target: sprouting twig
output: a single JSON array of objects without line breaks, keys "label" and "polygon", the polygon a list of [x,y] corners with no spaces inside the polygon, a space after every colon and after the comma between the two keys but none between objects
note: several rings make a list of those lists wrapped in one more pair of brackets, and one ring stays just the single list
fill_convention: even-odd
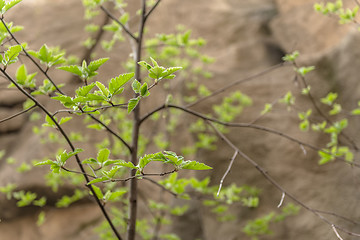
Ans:
[{"label": "sprouting twig", "polygon": [[335,225],[333,223],[331,226],[334,232],[339,240],[343,240],[343,239],[339,234],[336,229]]},{"label": "sprouting twig", "polygon": [[232,157],[228,167],[226,171],[222,177],[220,182],[219,187],[217,192],[217,196],[219,196],[224,180],[230,171],[234,161],[238,153],[239,152],[235,151],[233,156]]},{"label": "sprouting twig", "polygon": [[284,199],[286,195],[284,191],[282,194],[282,195],[281,199],[277,207],[278,208],[280,208],[282,206]]}]

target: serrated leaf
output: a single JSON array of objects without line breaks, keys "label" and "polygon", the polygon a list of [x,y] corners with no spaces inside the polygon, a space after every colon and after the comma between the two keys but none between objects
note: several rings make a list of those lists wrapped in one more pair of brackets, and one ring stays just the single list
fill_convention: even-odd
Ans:
[{"label": "serrated leaf", "polygon": [[108,98],[110,93],[108,89],[100,82],[96,81],[98,82],[95,83],[98,88],[99,88],[102,93],[104,97]]},{"label": "serrated leaf", "polygon": [[117,198],[121,197],[123,195],[128,191],[125,190],[119,190],[115,192],[111,192],[108,196],[105,197],[106,200],[111,201],[117,200]]},{"label": "serrated leaf", "polygon": [[157,62],[151,57],[150,58],[150,59],[154,67],[155,67],[159,66]]},{"label": "serrated leaf", "polygon": [[4,13],[9,10],[9,9],[13,7],[17,4],[21,2],[23,0],[12,0],[8,2],[7,2],[5,6],[5,8],[3,8],[3,13]]},{"label": "serrated leaf", "polygon": [[133,98],[129,100],[128,105],[128,113],[131,113],[133,110],[137,105],[140,99],[139,97],[137,98]]},{"label": "serrated leaf", "polygon": [[108,177],[110,179],[112,179],[117,172],[121,167],[119,166],[114,166],[108,171],[103,171],[102,173]]},{"label": "serrated leaf", "polygon": [[135,169],[137,169],[136,165],[135,167],[134,164],[131,162],[127,162],[123,160],[115,160],[113,161],[117,161],[113,164],[117,165],[130,168]]},{"label": "serrated leaf", "polygon": [[10,46],[6,52],[5,51],[4,57],[2,62],[4,66],[9,65],[16,62],[18,58],[19,53],[22,51],[22,46],[18,45],[13,45],[15,46]]},{"label": "serrated leaf", "polygon": [[137,63],[139,64],[139,65],[144,67],[148,70],[149,70],[153,67],[151,65],[144,61],[141,61]]},{"label": "serrated leaf", "polygon": [[92,72],[93,72],[99,69],[99,67],[109,60],[109,58],[101,58],[96,60],[95,60],[91,62],[90,63],[87,68]]},{"label": "serrated leaf", "polygon": [[75,65],[71,65],[69,66],[61,66],[56,68],[62,70],[63,70],[74,74],[80,77],[82,77],[82,71],[81,67]]},{"label": "serrated leaf", "polygon": [[72,117],[62,117],[59,122],[60,125],[72,119]]},{"label": "serrated leaf", "polygon": [[50,160],[49,158],[48,160],[39,162],[34,164],[34,166],[35,166],[50,165],[55,164],[54,161]]},{"label": "serrated leaf", "polygon": [[109,90],[112,95],[118,94],[123,91],[120,90],[122,86],[126,84],[134,75],[134,73],[127,73],[120,75],[117,77],[111,79],[109,85]]},{"label": "serrated leaf", "polygon": [[213,168],[211,167],[206,165],[206,164],[195,161],[187,160],[188,161],[184,161],[181,165],[180,167],[181,169],[196,170],[208,170]]},{"label": "serrated leaf", "polygon": [[94,88],[95,84],[96,83],[91,83],[91,84],[81,87],[80,87],[75,91],[78,96],[85,96]]},{"label": "serrated leaf", "polygon": [[95,164],[99,162],[95,159],[93,158],[89,158],[84,160],[83,159],[82,164]]}]

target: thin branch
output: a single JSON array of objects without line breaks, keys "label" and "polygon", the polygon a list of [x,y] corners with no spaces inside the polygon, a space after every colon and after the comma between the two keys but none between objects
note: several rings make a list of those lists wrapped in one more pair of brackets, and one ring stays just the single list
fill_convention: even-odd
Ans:
[{"label": "thin branch", "polygon": [[31,107],[15,114],[6,118],[0,120],[0,123],[3,123],[4,122],[12,119],[29,111],[38,106],[36,104]]},{"label": "thin branch", "polygon": [[[128,201],[129,199],[128,216],[129,218],[127,228],[127,233],[126,240],[135,240],[136,232],[137,208],[138,189],[137,184],[137,179],[130,179],[129,194]],[[138,38],[136,38],[136,44],[135,52],[133,52],[135,69],[135,73],[134,77],[141,83],[141,74],[140,67],[138,63],[141,61],[142,51],[143,37],[145,25],[146,5],[146,0],[141,0],[141,16],[138,33]],[[139,103],[133,111],[132,143],[131,146],[132,150],[131,157],[131,162],[135,165],[137,165],[138,159],[137,155],[138,153],[138,149],[140,129],[140,110],[141,104]],[[135,176],[137,171],[133,168],[130,172],[130,176]]]},{"label": "thin branch", "polygon": [[120,136],[116,133],[104,123],[91,114],[88,114],[92,119],[98,123],[103,127],[110,133],[123,143],[126,147],[128,149],[129,153],[132,153],[133,150],[131,146]]},{"label": "thin branch", "polygon": [[159,4],[161,1],[162,0],[158,0],[152,7],[146,15],[145,14],[144,20],[146,21],[148,18],[156,8]]},{"label": "thin branch", "polygon": [[[67,172],[78,174],[84,175],[84,173],[82,172],[77,171],[68,169],[65,167],[63,166],[60,168]],[[87,176],[95,179],[96,177],[89,174],[85,173]]]},{"label": "thin branch", "polygon": [[265,70],[250,76],[243,79],[238,80],[227,85],[213,92],[209,95],[201,98],[196,101],[185,106],[187,108],[193,107],[195,105],[201,102],[219,94],[241,83],[247,82],[273,71],[285,65],[285,63],[283,62],[266,69]]},{"label": "thin branch", "polygon": [[146,177],[143,177],[143,179],[147,180],[152,183],[156,185],[165,191],[169,193],[175,197],[177,198],[178,196],[178,194],[173,192],[170,190],[166,188],[165,187],[154,180],[150,178]]},{"label": "thin branch", "polygon": [[164,176],[173,173],[177,171],[176,169],[173,170],[168,172],[158,173],[146,173],[135,175],[122,179],[113,179],[102,181],[103,183],[110,182],[125,182],[134,179],[140,179],[144,177],[157,176]]},{"label": "thin branch", "polygon": [[239,155],[240,155],[247,161],[257,169],[264,177],[264,178],[268,181],[275,187],[299,205],[305,209],[312,213],[324,222],[331,226],[334,230],[339,230],[349,235],[354,236],[360,236],[360,234],[352,232],[349,231],[340,226],[334,224],[329,220],[319,213],[314,209],[308,206],[286,190],[275,180],[270,176],[266,170],[265,170],[257,163],[232,143],[224,134],[220,132],[212,122],[208,121],[206,121],[214,130],[220,138],[226,142],[233,150],[237,151]]},{"label": "thin branch", "polygon": [[238,153],[239,152],[235,151],[233,156],[232,157],[228,167],[221,179],[217,193],[217,196],[219,196],[224,180],[230,171],[232,167],[233,163],[235,159],[238,154]]},{"label": "thin branch", "polygon": [[100,6],[100,9],[103,11],[112,19],[118,24],[122,27],[122,28],[131,38],[137,42],[140,40],[132,34],[134,33],[131,33],[129,29],[123,24],[108,10],[103,6]]},{"label": "thin branch", "polygon": [[[235,127],[250,128],[255,129],[273,134],[287,139],[298,144],[304,153],[304,146],[309,148],[315,151],[320,151],[328,154],[330,153],[324,152],[322,148],[315,146],[299,140],[286,134],[273,129],[262,126],[249,123],[238,123],[224,122],[217,119],[208,117],[202,114],[192,110],[180,106],[169,104],[165,104],[158,107],[146,115],[141,119],[140,123],[144,122],[145,120],[155,113],[166,108],[172,108],[179,109],[185,112],[202,119],[208,121],[216,123],[224,126],[231,127]],[[360,167],[360,164],[355,163],[346,161],[343,157],[339,157],[332,154],[336,160],[340,160],[349,164],[352,166]]]}]

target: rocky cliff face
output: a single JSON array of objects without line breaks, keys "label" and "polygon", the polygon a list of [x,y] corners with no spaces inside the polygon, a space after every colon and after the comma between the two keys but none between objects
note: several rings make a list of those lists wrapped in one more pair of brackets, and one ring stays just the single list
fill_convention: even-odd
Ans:
[{"label": "rocky cliff face", "polygon": [[[316,65],[317,71],[308,77],[317,98],[325,96],[329,90],[338,90],[340,101],[351,109],[355,107],[359,94],[358,72],[360,51],[358,47],[359,33],[351,26],[340,26],[335,19],[322,16],[313,11],[314,0],[299,1],[293,0],[197,0],[163,1],[150,20],[151,32],[171,32],[170,27],[180,23],[191,28],[195,36],[201,36],[208,40],[207,54],[216,57],[217,61],[210,89],[214,90],[226,84],[252,75],[279,63],[284,53],[299,50],[301,54],[300,63],[306,65]],[[317,153],[309,150],[305,153],[300,146],[278,136],[251,129],[240,129],[227,135],[238,147],[261,165],[287,190],[312,208],[330,211],[356,220],[360,212],[357,207],[358,193],[358,170],[338,161],[322,167],[317,164]],[[78,45],[79,40],[84,40],[83,31],[82,7],[79,1],[25,1],[5,17],[16,24],[25,26],[25,30],[17,35],[20,40],[28,42],[31,48],[38,49],[42,44],[59,45],[70,53],[82,56],[84,49]],[[263,178],[257,170],[243,159],[238,157],[225,183],[249,184],[263,189],[258,210],[248,210],[236,206],[231,211],[238,217],[235,222],[219,224],[212,213],[193,203],[193,210],[180,219],[176,219],[173,229],[182,239],[231,240],[247,239],[241,231],[247,220],[276,209],[282,194]],[[0,195],[0,238],[21,240],[96,239],[88,234],[93,225],[101,220],[100,212],[89,210],[94,207],[89,201],[65,209],[47,208],[47,221],[40,228],[35,225],[38,212],[30,208],[20,209]],[[294,82],[293,67],[282,67],[235,87],[251,97],[254,102],[252,107],[244,111],[238,122],[249,122],[257,118],[265,103],[272,102],[290,90],[299,93],[300,89]],[[0,147],[7,150],[7,157],[14,157],[19,165],[44,156],[49,149],[42,149],[38,137],[31,135],[31,127],[25,115],[0,124]],[[310,212],[303,209],[298,215],[276,225],[274,234],[261,239],[301,240],[306,239],[338,239],[330,227]],[[326,140],[312,134],[305,134],[298,130],[298,120],[295,112],[289,112],[282,108],[276,108],[275,112],[259,120],[258,124],[275,129],[315,145],[322,145]],[[2,160],[0,164],[0,185],[15,181],[20,187],[46,193],[49,189],[36,177],[47,169],[38,169],[21,175]],[[198,152],[199,161],[205,161],[218,170],[211,173],[212,183],[217,184],[228,165],[233,152],[226,144],[219,142],[217,152]],[[18,112],[24,99],[21,95],[0,89],[0,119]],[[113,77],[112,69],[117,69],[116,60],[101,73],[108,77]],[[339,221],[349,230],[360,232],[360,227]],[[297,98],[304,108],[310,104],[305,97],[298,94]],[[69,75],[52,73],[56,80],[71,79]],[[193,108],[204,113],[209,110],[206,103]],[[356,140],[358,127],[346,130]],[[285,202],[290,202],[289,198],[285,197]],[[349,236],[345,239],[357,239]],[[355,124],[357,119],[350,119]],[[125,57],[119,56],[119,61]]]}]

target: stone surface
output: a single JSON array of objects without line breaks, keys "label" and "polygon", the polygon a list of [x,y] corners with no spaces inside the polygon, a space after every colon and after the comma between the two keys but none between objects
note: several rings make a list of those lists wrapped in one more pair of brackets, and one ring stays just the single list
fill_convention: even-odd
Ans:
[{"label": "stone surface", "polygon": [[[359,35],[352,26],[339,26],[336,20],[313,12],[313,0],[300,1],[292,0],[197,0],[163,1],[149,21],[150,31],[173,33],[172,26],[181,23],[193,29],[193,34],[208,39],[206,53],[217,58],[214,78],[208,81],[210,90],[215,90],[229,83],[248,77],[280,62],[282,54],[298,49],[301,54],[300,63],[306,65],[316,65],[317,72],[308,75],[316,97],[324,97],[330,89],[339,91],[339,101],[351,109],[355,108],[359,94],[358,68],[360,51],[358,47]],[[239,129],[228,134],[238,147],[261,165],[287,190],[310,207],[333,212],[355,219],[358,215],[358,169],[349,167],[340,161],[319,167],[317,153],[309,150],[305,153],[300,146],[278,136],[252,129]],[[208,209],[203,208],[196,202],[192,202],[191,211],[181,218],[173,219],[175,224],[171,229],[185,240],[200,238],[204,240],[234,240],[247,239],[241,230],[248,220],[275,210],[283,194],[276,189],[252,166],[239,156],[224,183],[249,184],[263,189],[260,208],[251,210],[237,206],[230,209],[239,219],[230,223],[219,223]],[[97,239],[88,231],[102,219],[100,212],[95,206],[85,202],[66,209],[55,209],[50,206],[46,209],[48,221],[39,228],[35,225],[38,209],[17,209],[14,202],[8,202],[0,195],[0,238],[26,240]],[[85,50],[77,44],[85,38],[82,34],[84,24],[80,1],[45,1],[25,1],[6,17],[28,29],[17,35],[21,41],[27,41],[32,48],[38,49],[45,42],[50,46],[59,45],[71,53],[81,56]],[[289,90],[299,93],[299,88],[294,82],[293,67],[287,66],[275,70],[233,88],[253,97],[254,105],[246,110],[237,121],[250,122],[258,117],[265,103],[272,102],[281,97]],[[337,238],[331,227],[304,209],[298,215],[274,226],[274,234],[260,239],[296,240],[313,239],[325,240]],[[57,152],[56,145],[46,150],[41,146],[39,138],[31,134],[32,123],[29,123],[16,134],[0,134],[0,145],[7,150],[6,157],[15,157],[17,165],[39,158],[52,151]],[[300,132],[297,126],[298,120],[296,111],[288,112],[284,107],[276,105],[273,112],[258,120],[257,124],[278,130],[289,135],[318,146],[327,141],[324,137]],[[35,190],[49,196],[52,194],[38,177],[48,169],[39,169],[21,174],[5,163],[4,158],[0,163],[0,186],[10,182],[16,182],[22,188]],[[199,151],[196,158],[218,169],[210,173],[212,184],[218,184],[228,165],[233,151],[221,141],[216,152]],[[111,70],[120,68],[118,63],[129,55],[126,43],[116,49],[122,53],[112,58],[100,73],[105,79],[119,73]],[[19,105],[25,98],[0,90],[0,107]],[[210,111],[210,103],[218,102],[223,94],[193,108],[205,113]],[[23,116],[7,125],[0,124],[0,129],[18,129],[27,118]],[[50,74],[60,81],[71,79],[69,74],[51,70]],[[297,94],[297,101],[301,102],[299,108],[306,109],[310,104],[305,97]],[[157,189],[148,184],[143,188],[144,196],[152,196]],[[360,228],[342,221],[335,221],[350,230],[359,232]],[[359,125],[346,132],[358,140],[357,134]],[[13,113],[19,109],[0,112],[0,119]],[[190,139],[179,136],[177,146]],[[351,117],[350,122],[356,123],[359,119]],[[45,102],[50,109],[57,107]],[[344,234],[345,239],[357,239],[351,237]],[[284,203],[291,202],[287,195]],[[199,173],[200,178],[209,173]],[[145,209],[140,209],[140,213],[146,213]],[[184,203],[175,199],[174,203]],[[42,80],[42,76],[37,76],[38,80]],[[80,124],[75,128],[82,129]],[[70,192],[72,188],[64,189]]]}]

